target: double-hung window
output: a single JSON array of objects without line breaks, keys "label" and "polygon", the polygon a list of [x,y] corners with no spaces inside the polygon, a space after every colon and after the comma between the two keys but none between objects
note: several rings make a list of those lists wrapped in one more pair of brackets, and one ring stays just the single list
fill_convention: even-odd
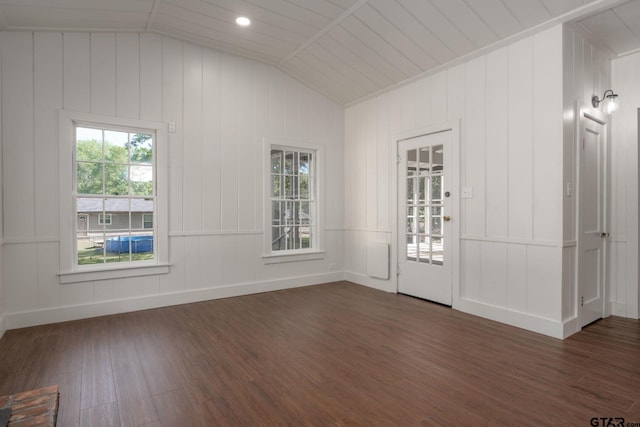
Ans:
[{"label": "double-hung window", "polygon": [[304,146],[282,145],[273,143],[266,146],[265,154],[268,158],[267,174],[268,188],[265,239],[266,256],[276,257],[291,255],[301,255],[320,252],[320,225],[318,188],[319,174],[319,151],[316,147]]},{"label": "double-hung window", "polygon": [[[167,273],[166,168],[166,160],[158,162],[159,148],[166,138],[164,124],[60,111],[61,139],[61,267],[60,276],[63,283],[163,273]],[[74,217],[74,221],[69,222],[66,217]],[[159,223],[155,218],[164,218]]]}]

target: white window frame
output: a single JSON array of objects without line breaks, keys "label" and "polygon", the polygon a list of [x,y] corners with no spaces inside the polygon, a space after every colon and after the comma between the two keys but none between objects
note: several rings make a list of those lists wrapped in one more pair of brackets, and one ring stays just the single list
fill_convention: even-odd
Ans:
[{"label": "white window frame", "polygon": [[[264,264],[321,259],[325,258],[324,241],[324,226],[323,181],[324,177],[323,148],[315,144],[303,141],[280,138],[264,138],[263,145],[263,153],[264,207],[264,221],[263,225],[264,235],[263,260]],[[271,196],[271,149],[282,149],[294,151],[313,151],[315,176],[313,180],[313,186],[315,193],[315,225],[312,233],[312,248],[272,251],[272,219]]]},{"label": "white window frame", "polygon": [[[60,205],[60,253],[59,280],[61,284],[161,274],[169,273],[168,220],[168,136],[166,123],[129,119],[63,110],[59,110],[59,146],[60,150],[59,161]],[[83,265],[76,265],[76,214],[73,205],[75,127],[85,124],[114,128],[143,130],[155,133],[154,148],[154,177],[156,188],[156,211],[154,217],[154,260],[145,261]]]},{"label": "white window frame", "polygon": [[99,213],[98,216],[98,225],[112,225],[112,214],[110,213]]},{"label": "white window frame", "polygon": [[[142,221],[141,228],[144,229],[150,229],[145,227],[145,222],[148,222],[146,221],[145,220],[145,216],[151,216],[151,222],[153,225],[153,213],[142,213]],[[150,228],[153,229],[153,226]]]}]

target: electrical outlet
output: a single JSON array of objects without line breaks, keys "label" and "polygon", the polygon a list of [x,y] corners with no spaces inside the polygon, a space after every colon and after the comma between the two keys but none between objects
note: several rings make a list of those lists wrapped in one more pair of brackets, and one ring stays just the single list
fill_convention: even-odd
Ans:
[{"label": "electrical outlet", "polygon": [[176,131],[176,126],[175,122],[169,122],[168,125],[168,131],[171,133],[175,133]]}]

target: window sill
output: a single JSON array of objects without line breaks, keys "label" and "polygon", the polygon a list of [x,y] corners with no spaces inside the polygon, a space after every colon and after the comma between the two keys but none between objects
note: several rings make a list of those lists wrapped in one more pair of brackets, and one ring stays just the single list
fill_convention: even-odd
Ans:
[{"label": "window sill", "polygon": [[60,284],[67,284],[83,282],[90,282],[92,281],[135,277],[164,274],[169,274],[169,264],[154,264],[152,265],[146,265],[119,267],[97,270],[82,270],[70,272],[63,272],[58,274]]},{"label": "window sill", "polygon": [[273,254],[263,255],[263,264],[273,264],[304,261],[324,259],[326,255],[326,251],[315,251],[311,252],[301,252],[282,254]]}]

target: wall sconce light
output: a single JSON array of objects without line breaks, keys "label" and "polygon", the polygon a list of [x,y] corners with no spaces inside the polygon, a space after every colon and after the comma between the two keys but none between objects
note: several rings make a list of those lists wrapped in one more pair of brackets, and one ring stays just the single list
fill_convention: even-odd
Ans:
[{"label": "wall sconce light", "polygon": [[618,94],[615,93],[610,89],[605,91],[601,99],[599,99],[595,94],[592,98],[592,105],[594,108],[598,108],[599,104],[604,101],[604,106],[603,110],[606,114],[610,114],[616,111],[619,107]]}]

